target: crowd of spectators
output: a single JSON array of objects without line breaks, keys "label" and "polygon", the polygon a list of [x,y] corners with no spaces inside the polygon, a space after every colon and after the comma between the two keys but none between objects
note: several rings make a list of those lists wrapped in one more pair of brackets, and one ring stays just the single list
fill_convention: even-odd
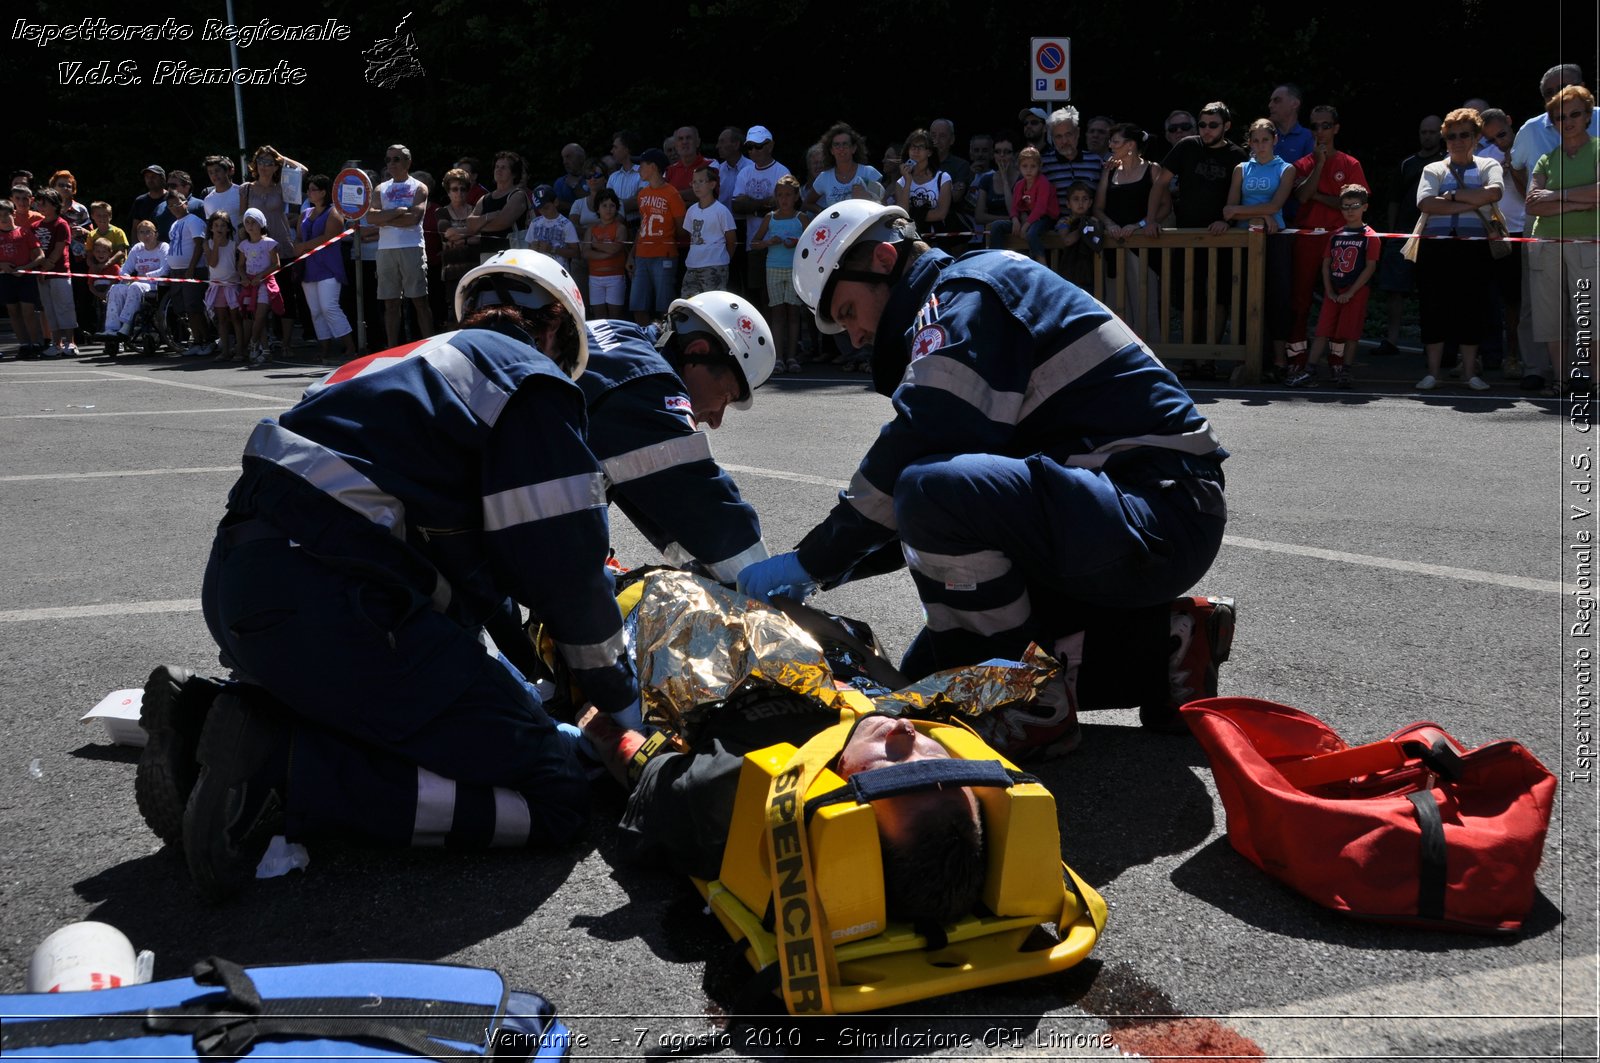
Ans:
[{"label": "crowd of spectators", "polygon": [[[1125,296],[1112,308],[1158,347],[1170,325],[1156,314],[1161,285],[1216,294],[1207,343],[1221,339],[1231,298],[1227,255],[1210,285],[1201,254],[1186,277],[1177,258],[1159,274],[1131,250],[1175,229],[1222,234],[1235,227],[1266,232],[1266,321],[1273,371],[1293,385],[1313,384],[1325,349],[1337,381],[1346,384],[1372,291],[1387,316],[1373,357],[1394,355],[1413,292],[1428,371],[1417,387],[1434,388],[1457,357],[1461,378],[1477,389],[1492,370],[1532,391],[1572,385],[1565,367],[1573,294],[1595,281],[1597,117],[1580,69],[1566,64],[1547,71],[1538,85],[1541,108],[1518,127],[1508,110],[1476,99],[1419,119],[1416,153],[1372,171],[1336,145],[1342,128],[1336,104],[1307,100],[1293,83],[1271,87],[1259,119],[1219,101],[1170,111],[1154,136],[1135,122],[1031,106],[958,146],[954,123],[941,118],[886,143],[878,164],[866,137],[844,121],[782,154],[802,165],[791,171],[765,125],[722,128],[706,156],[699,129],[684,125],[660,141],[621,129],[600,149],[568,143],[548,181],[513,150],[494,153],[487,188],[473,156],[425,173],[402,143],[386,148],[368,214],[350,223],[336,206],[328,176],[266,144],[250,155],[243,184],[225,155],[204,159],[209,186],[196,191],[187,172],[149,165],[126,212],[101,199],[84,204],[69,170],[53,172],[37,191],[32,173],[13,173],[11,198],[0,206],[0,288],[23,356],[73,356],[80,331],[117,342],[86,274],[101,274],[100,290],[177,278],[207,281],[178,296],[195,340],[187,353],[259,361],[290,342],[296,318],[304,336],[353,354],[351,270],[363,271],[370,349],[421,337],[454,322],[454,281],[486,257],[512,247],[530,247],[566,262],[597,316],[659,317],[673,298],[723,286],[744,292],[766,311],[778,334],[780,373],[817,359],[864,369],[866,352],[833,348],[798,310],[789,279],[795,242],[810,216],[850,197],[904,207],[925,235],[950,251],[1001,245],[1041,258],[1080,284],[1092,284],[1097,256]],[[152,224],[155,246],[130,259],[128,236]],[[1330,305],[1316,322],[1321,342],[1307,348],[1318,299]],[[1555,238],[1533,244],[1484,239],[1501,235]],[[1390,235],[1369,240],[1367,211]],[[112,323],[122,328],[129,302],[120,296]],[[326,244],[349,227],[355,239]]]}]

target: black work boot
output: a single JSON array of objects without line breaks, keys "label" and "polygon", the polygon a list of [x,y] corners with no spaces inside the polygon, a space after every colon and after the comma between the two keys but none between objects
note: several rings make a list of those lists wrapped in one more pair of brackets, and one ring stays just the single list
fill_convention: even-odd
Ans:
[{"label": "black work boot", "polygon": [[168,845],[181,846],[184,813],[197,776],[196,752],[206,715],[224,684],[195,674],[189,669],[162,665],[153,670],[145,685],[139,723],[149,737],[136,770],[135,793],[139,810],[150,829]]},{"label": "black work boot", "polygon": [[182,821],[185,854],[194,883],[206,899],[218,902],[240,891],[252,878],[273,837],[283,832],[291,732],[289,719],[263,691],[237,684],[219,694],[207,716],[198,749],[199,774]]}]

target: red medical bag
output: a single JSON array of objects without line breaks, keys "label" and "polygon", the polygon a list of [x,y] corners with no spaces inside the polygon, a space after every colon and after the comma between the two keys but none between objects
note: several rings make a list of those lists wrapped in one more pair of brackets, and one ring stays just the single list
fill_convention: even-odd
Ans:
[{"label": "red medical bag", "polygon": [[1469,750],[1434,723],[1416,723],[1374,743],[1350,748],[1329,726],[1305,712],[1255,698],[1221,697],[1189,702],[1181,712],[1208,755],[1226,812],[1228,836],[1234,848],[1253,863],[1319,904],[1361,918],[1477,932],[1515,932],[1530,909],[1557,779],[1523,745],[1506,739]]}]

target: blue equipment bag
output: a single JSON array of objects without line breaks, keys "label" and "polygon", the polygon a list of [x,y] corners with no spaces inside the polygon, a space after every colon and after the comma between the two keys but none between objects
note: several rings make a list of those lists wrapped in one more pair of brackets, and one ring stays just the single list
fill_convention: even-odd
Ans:
[{"label": "blue equipment bag", "polygon": [[103,1058],[228,1059],[240,1057],[337,1057],[454,1059],[475,1055],[508,1060],[558,1060],[566,1058],[572,1037],[545,999],[534,993],[508,992],[501,974],[489,969],[426,963],[366,962],[250,967],[213,957],[196,964],[192,977],[101,991],[0,995],[0,1056],[8,1058]]}]

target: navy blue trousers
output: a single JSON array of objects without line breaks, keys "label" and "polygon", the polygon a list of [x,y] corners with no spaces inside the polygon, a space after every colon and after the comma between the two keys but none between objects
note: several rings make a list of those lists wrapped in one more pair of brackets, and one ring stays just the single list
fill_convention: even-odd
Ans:
[{"label": "navy blue trousers", "polygon": [[[1174,461],[1156,461],[1135,476],[1064,466],[1042,455],[1019,459],[983,454],[933,456],[908,467],[896,483],[894,501],[901,542],[926,614],[926,624],[900,667],[908,679],[997,657],[1015,659],[1032,640],[1048,650],[1060,636],[1086,630],[1084,672],[1102,671],[1106,656],[1096,648],[1126,641],[1119,632],[1147,632],[1151,661],[1164,661],[1169,603],[1203,577],[1220,548],[1225,519],[1220,480],[1183,475]],[[1090,667],[1099,655],[1102,668]]]},{"label": "navy blue trousers", "polygon": [[583,773],[532,689],[506,664],[489,656],[474,632],[432,609],[425,597],[405,587],[323,563],[282,537],[231,544],[219,530],[201,590],[204,617],[227,662],[244,682],[261,686],[291,710],[294,720],[287,799],[291,837],[352,834],[401,845],[485,846],[560,843],[579,832],[588,812],[588,788]]}]

